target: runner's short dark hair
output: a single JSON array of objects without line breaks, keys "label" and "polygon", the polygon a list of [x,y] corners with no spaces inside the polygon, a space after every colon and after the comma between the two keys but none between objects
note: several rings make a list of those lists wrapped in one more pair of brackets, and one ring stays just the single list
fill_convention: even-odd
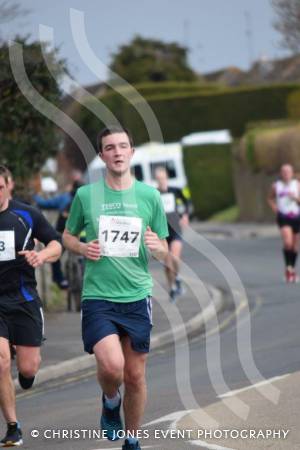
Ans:
[{"label": "runner's short dark hair", "polygon": [[128,129],[121,126],[116,125],[112,125],[105,128],[100,131],[97,136],[97,144],[96,153],[98,154],[99,152],[102,153],[102,139],[107,136],[110,135],[118,133],[126,133],[128,137],[131,147],[133,147],[133,139],[131,133]]},{"label": "runner's short dark hair", "polygon": [[6,166],[2,165],[0,165],[0,177],[1,175],[4,179],[6,184],[8,183],[10,177],[11,179],[12,177],[12,175],[10,171]]}]

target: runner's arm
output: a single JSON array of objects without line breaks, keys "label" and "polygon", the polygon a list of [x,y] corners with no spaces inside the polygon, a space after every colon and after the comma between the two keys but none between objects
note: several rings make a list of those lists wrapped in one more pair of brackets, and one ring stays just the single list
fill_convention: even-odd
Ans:
[{"label": "runner's arm", "polygon": [[28,264],[35,268],[42,265],[47,262],[51,263],[56,261],[60,258],[62,251],[62,247],[60,243],[56,240],[51,240],[43,249],[39,251],[31,250],[24,250],[19,252],[19,254],[24,256]]},{"label": "runner's arm", "polygon": [[47,199],[37,194],[34,195],[33,198],[36,203],[37,206],[42,209],[56,210],[60,210],[67,206],[70,201],[71,201],[71,197],[69,193],[64,193],[51,198]]},{"label": "runner's arm", "polygon": [[36,267],[40,266],[46,262],[54,262],[58,260],[61,255],[62,251],[61,239],[59,235],[40,211],[33,207],[28,207],[28,212],[32,220],[32,229],[31,238],[40,241],[45,247],[38,251],[34,250],[28,250],[26,249],[29,239],[24,242],[23,250],[18,253],[23,256],[24,256],[28,264],[35,268]]},{"label": "runner's arm", "polygon": [[95,261],[100,259],[101,255],[101,251],[100,246],[98,240],[93,240],[87,243],[81,242],[78,236],[72,235],[66,228],[63,233],[63,243],[66,248],[70,251],[83,256],[88,259]]},{"label": "runner's arm", "polygon": [[299,204],[300,204],[300,195],[299,197],[300,189],[300,182],[298,182],[298,196],[295,197],[295,201]]},{"label": "runner's arm", "polygon": [[167,255],[168,251],[168,247],[166,239],[160,239],[157,234],[153,232],[149,226],[148,226],[145,232],[144,236],[144,240],[147,247],[151,253],[153,257],[159,260],[160,261],[164,261]]}]

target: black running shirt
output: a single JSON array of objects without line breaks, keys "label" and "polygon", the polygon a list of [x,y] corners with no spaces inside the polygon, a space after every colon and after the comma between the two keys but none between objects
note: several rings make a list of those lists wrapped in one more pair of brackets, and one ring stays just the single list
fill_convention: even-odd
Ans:
[{"label": "black running shirt", "polygon": [[183,194],[182,190],[174,187],[168,187],[167,191],[160,191],[162,201],[167,218],[169,227],[169,231],[170,233],[170,228],[176,232],[180,234],[180,219],[183,214],[188,214],[188,201]]},{"label": "black running shirt", "polygon": [[0,291],[1,301],[7,292],[16,291],[20,294],[19,298],[24,301],[28,301],[33,300],[36,284],[34,268],[27,263],[25,257],[17,254],[22,250],[31,250],[35,247],[34,238],[46,245],[53,240],[60,241],[59,235],[38,210],[24,203],[15,200],[11,200],[7,209],[0,213]]}]

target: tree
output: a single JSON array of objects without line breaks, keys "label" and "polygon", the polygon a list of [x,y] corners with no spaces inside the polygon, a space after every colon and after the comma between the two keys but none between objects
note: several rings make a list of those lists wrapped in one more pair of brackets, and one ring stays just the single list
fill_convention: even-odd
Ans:
[{"label": "tree", "polygon": [[[40,170],[47,158],[55,154],[58,149],[58,135],[52,122],[34,108],[24,96],[14,78],[10,63],[8,43],[3,42],[0,46],[0,139],[1,143],[0,152],[1,163],[6,165],[12,170],[14,177],[23,183]],[[49,72],[42,53],[42,48],[47,55],[47,59],[58,75],[65,69],[65,62],[58,59],[57,50],[48,50],[47,45],[39,42],[28,43],[27,39],[15,38],[23,47],[23,54],[25,70],[30,82],[40,95],[57,106],[61,98],[61,92],[57,82]]]},{"label": "tree", "polygon": [[151,39],[145,39],[137,35],[129,44],[121,46],[118,52],[113,55],[110,69],[119,76],[123,78],[130,83],[173,81],[191,81],[196,79],[195,72],[188,66],[187,59],[187,49],[175,43],[165,43],[159,40]]},{"label": "tree", "polygon": [[277,15],[277,20],[274,24],[275,28],[281,33],[282,37],[281,43],[283,47],[288,49],[295,53],[300,51],[300,0],[272,0],[273,6]]}]

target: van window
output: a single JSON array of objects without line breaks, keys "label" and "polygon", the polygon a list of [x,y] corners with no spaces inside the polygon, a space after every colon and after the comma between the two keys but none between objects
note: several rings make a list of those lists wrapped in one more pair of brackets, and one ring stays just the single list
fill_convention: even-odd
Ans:
[{"label": "van window", "polygon": [[166,160],[168,161],[164,161],[152,163],[150,164],[151,172],[151,176],[154,181],[155,177],[155,170],[159,167],[163,167],[167,170],[168,176],[171,180],[171,178],[176,178],[177,175],[174,161],[172,160]]},{"label": "van window", "polygon": [[133,165],[131,168],[132,173],[137,180],[139,181],[143,181],[144,177],[143,174],[143,170],[141,165]]}]

